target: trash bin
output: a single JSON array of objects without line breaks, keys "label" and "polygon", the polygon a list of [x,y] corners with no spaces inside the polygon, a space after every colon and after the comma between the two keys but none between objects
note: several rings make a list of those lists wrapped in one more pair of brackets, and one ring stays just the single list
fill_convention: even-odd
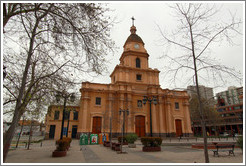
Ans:
[{"label": "trash bin", "polygon": [[96,144],[98,144],[98,135],[96,134],[91,134],[90,137],[90,143],[91,145]]},{"label": "trash bin", "polygon": [[99,144],[103,144],[103,134],[101,132],[99,135]]},{"label": "trash bin", "polygon": [[80,145],[88,145],[88,135],[86,134],[81,134],[80,139]]},{"label": "trash bin", "polygon": [[107,133],[103,133],[105,134],[102,134],[102,142],[107,141],[109,141],[109,137]]}]

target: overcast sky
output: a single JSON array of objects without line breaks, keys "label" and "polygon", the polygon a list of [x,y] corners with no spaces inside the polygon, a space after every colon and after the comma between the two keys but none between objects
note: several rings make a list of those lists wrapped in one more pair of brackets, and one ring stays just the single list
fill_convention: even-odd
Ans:
[{"label": "overcast sky", "polygon": [[[185,88],[189,85],[179,84],[180,87],[176,87],[168,82],[163,76],[164,71],[163,66],[165,62],[158,59],[165,51],[163,46],[160,46],[160,33],[157,28],[157,24],[166,30],[171,31],[175,26],[177,22],[173,16],[172,10],[168,7],[168,3],[163,1],[164,2],[109,2],[108,7],[114,10],[111,14],[112,17],[117,17],[117,22],[114,26],[112,30],[112,37],[115,42],[118,49],[114,56],[110,54],[106,56],[111,60],[109,66],[109,73],[104,73],[105,76],[101,76],[94,79],[92,82],[99,83],[110,83],[111,81],[109,76],[114,69],[115,65],[119,64],[119,59],[123,51],[123,46],[127,38],[130,34],[130,27],[132,26],[132,22],[131,17],[134,16],[136,20],[135,21],[135,25],[137,29],[137,34],[141,37],[145,44],[145,47],[150,56],[149,59],[149,68],[158,68],[161,72],[159,77],[161,88],[165,89],[166,88],[172,89],[177,88]],[[239,70],[243,73],[243,64],[244,60],[243,57],[244,53],[243,42],[244,35],[238,37],[234,40],[237,45],[232,46],[224,42],[212,48],[213,52],[211,53],[218,59],[220,59],[220,63],[226,65],[230,67],[234,67]],[[219,14],[217,19],[220,20],[226,19],[229,15],[228,16],[228,11],[234,14],[244,22],[244,16],[243,12],[244,8],[242,3],[225,2],[224,4],[220,3],[217,5],[222,5],[221,13]],[[232,80],[228,84],[222,87],[214,89],[214,93],[216,93],[227,89],[228,86],[243,86],[236,82]],[[207,85],[203,82],[200,83],[204,85],[212,87],[211,85]]]}]

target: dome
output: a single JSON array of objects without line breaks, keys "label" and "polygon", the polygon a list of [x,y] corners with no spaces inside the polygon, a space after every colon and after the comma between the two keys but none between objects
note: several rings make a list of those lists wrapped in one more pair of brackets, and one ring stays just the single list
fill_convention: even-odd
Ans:
[{"label": "dome", "polygon": [[134,26],[132,26],[130,30],[131,34],[127,39],[124,45],[128,42],[136,42],[144,44],[143,39],[142,41],[141,37],[139,37],[136,33],[136,27]]}]

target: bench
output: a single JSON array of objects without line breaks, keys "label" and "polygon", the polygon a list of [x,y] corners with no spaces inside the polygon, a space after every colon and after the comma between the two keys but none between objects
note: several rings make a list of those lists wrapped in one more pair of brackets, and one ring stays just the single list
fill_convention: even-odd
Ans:
[{"label": "bench", "polygon": [[[27,143],[19,143],[18,146],[18,148],[26,148],[27,147]],[[10,145],[10,149],[16,149],[16,143],[11,143]]]},{"label": "bench", "polygon": [[214,156],[216,156],[216,154],[219,158],[219,151],[222,152],[228,151],[230,156],[230,154],[234,154],[232,155],[235,156],[234,151],[234,149],[235,145],[233,144],[226,144],[222,145],[223,144],[219,145],[215,145],[216,149],[217,150],[213,150]]}]

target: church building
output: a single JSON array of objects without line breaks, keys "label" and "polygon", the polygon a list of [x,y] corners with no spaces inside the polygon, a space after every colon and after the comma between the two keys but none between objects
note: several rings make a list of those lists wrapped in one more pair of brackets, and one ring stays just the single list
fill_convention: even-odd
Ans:
[{"label": "church building", "polygon": [[[140,137],[146,136],[171,137],[183,135],[184,136],[188,136],[192,134],[189,107],[189,98],[186,91],[180,91],[165,89],[161,89],[159,82],[159,70],[150,68],[148,62],[151,57],[145,48],[145,44],[141,38],[136,33],[136,27],[133,25],[130,29],[130,35],[127,39],[123,47],[124,49],[120,58],[120,62],[114,69],[110,76],[111,78],[111,83],[106,84],[83,82],[80,90],[81,94],[80,104],[78,106],[74,106],[74,115],[69,117],[70,119],[70,125],[68,128],[68,136],[71,137],[78,138],[81,133],[85,133],[89,134],[94,133],[108,133],[112,132],[112,137],[120,136],[123,129],[125,134],[130,133],[135,133]],[[61,129],[62,111],[62,107],[56,106],[49,106],[49,113],[46,117],[46,127],[47,137],[57,139],[59,139]],[[60,112],[60,116],[55,117],[56,112]],[[67,121],[66,120],[63,127],[67,127]],[[77,116],[75,120],[73,116]]]}]

